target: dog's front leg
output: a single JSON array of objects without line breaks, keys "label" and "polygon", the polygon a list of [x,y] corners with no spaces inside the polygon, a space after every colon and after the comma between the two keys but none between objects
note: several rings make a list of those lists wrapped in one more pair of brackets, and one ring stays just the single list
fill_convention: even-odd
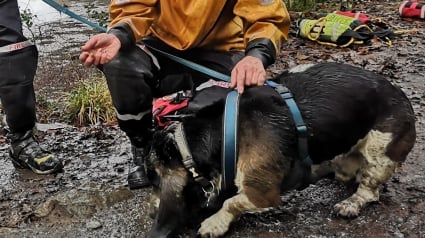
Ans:
[{"label": "dog's front leg", "polygon": [[241,193],[234,196],[228,199],[224,202],[223,207],[219,211],[202,222],[201,226],[198,232],[202,237],[219,237],[225,234],[228,230],[230,225],[234,220],[238,219],[240,215],[246,212],[257,212],[264,211],[264,208],[259,208],[252,203],[245,194]]}]

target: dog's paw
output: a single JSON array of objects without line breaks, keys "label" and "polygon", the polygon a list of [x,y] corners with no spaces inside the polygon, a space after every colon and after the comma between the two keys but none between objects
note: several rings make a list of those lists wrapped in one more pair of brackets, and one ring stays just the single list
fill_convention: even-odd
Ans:
[{"label": "dog's paw", "polygon": [[360,207],[359,204],[354,202],[350,201],[350,199],[347,199],[338,203],[334,206],[334,210],[337,214],[341,216],[350,218],[351,217],[356,217],[358,216],[360,211]]},{"label": "dog's paw", "polygon": [[198,232],[199,235],[204,238],[220,237],[224,235],[228,230],[229,226],[233,219],[233,217],[231,214],[223,212],[219,212],[208,218],[201,223],[201,226]]}]

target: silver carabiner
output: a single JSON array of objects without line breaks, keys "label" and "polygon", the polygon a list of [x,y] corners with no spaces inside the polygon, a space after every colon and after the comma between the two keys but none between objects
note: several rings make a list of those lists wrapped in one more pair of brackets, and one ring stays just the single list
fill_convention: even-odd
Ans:
[{"label": "silver carabiner", "polygon": [[204,195],[207,199],[206,206],[209,207],[209,204],[213,197],[215,197],[215,192],[214,194],[215,188],[214,182],[210,181],[210,186],[211,184],[210,188],[211,188],[208,192],[203,186],[202,189],[204,193]]}]

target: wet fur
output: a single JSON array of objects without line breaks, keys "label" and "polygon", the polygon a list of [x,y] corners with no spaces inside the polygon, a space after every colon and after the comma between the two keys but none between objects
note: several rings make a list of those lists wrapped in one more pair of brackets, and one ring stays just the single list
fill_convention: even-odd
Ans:
[{"label": "wet fur", "polygon": [[[356,180],[359,184],[356,193],[335,205],[335,211],[340,215],[346,217],[357,216],[366,203],[379,200],[379,186],[387,181],[406,158],[415,143],[415,123],[413,110],[408,99],[400,89],[394,86],[381,76],[353,66],[333,63],[325,63],[312,66],[305,65],[284,73],[273,79],[289,88],[294,96],[308,129],[309,154],[314,162],[312,173],[314,181],[334,173],[335,178],[342,181]],[[231,223],[244,213],[262,211],[268,208],[278,206],[281,201],[280,195],[284,190],[296,188],[297,184],[286,184],[285,180],[293,169],[293,164],[298,161],[297,134],[290,112],[281,97],[269,87],[254,87],[247,90],[240,98],[239,117],[239,153],[235,183],[238,191],[223,191],[218,188],[220,196],[210,204],[208,218],[198,215],[205,206],[206,201],[201,188],[182,165],[182,159],[175,145],[172,127],[155,133],[153,143],[149,170],[159,202],[154,208],[155,222],[149,237],[168,237],[184,225],[189,218],[197,217],[203,220],[198,232],[203,237],[216,237],[224,235],[228,230]],[[210,180],[220,178],[221,169],[222,115],[225,101],[221,100],[213,105],[196,112],[195,116],[186,118],[182,121],[189,146],[197,166],[197,171]]]}]

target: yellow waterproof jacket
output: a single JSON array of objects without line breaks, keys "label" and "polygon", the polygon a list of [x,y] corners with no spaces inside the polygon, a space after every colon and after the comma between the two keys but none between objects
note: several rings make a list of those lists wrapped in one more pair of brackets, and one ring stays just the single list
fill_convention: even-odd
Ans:
[{"label": "yellow waterproof jacket", "polygon": [[287,39],[290,21],[288,12],[282,0],[156,0],[111,0],[110,9],[111,22],[109,26],[110,29],[122,27],[130,29],[136,42],[149,35],[153,35],[174,48],[180,50],[184,50],[197,47],[222,51],[239,50],[245,50],[251,41],[258,39],[267,39],[271,41],[275,52],[279,52],[281,42]]}]

